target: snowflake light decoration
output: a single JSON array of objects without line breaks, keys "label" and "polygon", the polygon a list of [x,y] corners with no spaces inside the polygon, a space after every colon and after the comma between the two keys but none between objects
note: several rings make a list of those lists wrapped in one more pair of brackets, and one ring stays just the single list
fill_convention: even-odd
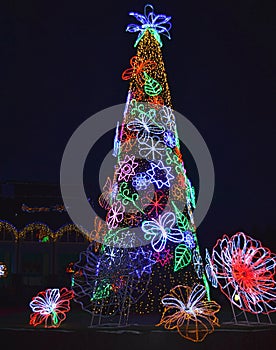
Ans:
[{"label": "snowflake light decoration", "polygon": [[165,154],[165,144],[160,139],[158,136],[153,136],[155,137],[150,138],[142,144],[141,145],[139,149],[139,153],[141,157],[151,161],[154,160],[161,160]]},{"label": "snowflake light decoration", "polygon": [[161,190],[157,190],[152,193],[153,192],[150,192],[142,198],[142,203],[145,208],[146,212],[149,217],[156,217],[163,212],[167,204],[168,200],[168,196]]}]

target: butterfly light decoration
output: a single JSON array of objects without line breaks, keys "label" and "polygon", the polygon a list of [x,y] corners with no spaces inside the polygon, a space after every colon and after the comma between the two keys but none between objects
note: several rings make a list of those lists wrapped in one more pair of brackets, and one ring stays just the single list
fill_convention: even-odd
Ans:
[{"label": "butterfly light decoration", "polygon": [[180,229],[174,228],[176,220],[175,216],[173,212],[167,212],[160,216],[156,219],[152,219],[151,221],[144,221],[141,227],[144,232],[144,237],[147,241],[151,239],[151,244],[153,249],[157,252],[162,252],[166,245],[167,240],[177,244],[183,242],[184,238],[184,234]]}]

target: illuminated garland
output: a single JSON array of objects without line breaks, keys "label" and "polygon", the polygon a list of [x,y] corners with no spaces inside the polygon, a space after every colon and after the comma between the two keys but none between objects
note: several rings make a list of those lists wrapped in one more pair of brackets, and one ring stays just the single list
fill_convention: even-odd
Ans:
[{"label": "illuminated garland", "polygon": [[48,242],[51,238],[51,240],[55,241],[59,240],[62,236],[68,232],[74,232],[82,236],[89,241],[94,239],[95,233],[93,230],[89,235],[89,233],[73,224],[66,224],[62,226],[56,230],[52,230],[47,224],[39,222],[35,222],[28,224],[20,230],[10,223],[4,220],[0,220],[0,232],[11,232],[13,236],[15,241],[28,239],[28,235],[34,232],[36,233],[33,240],[44,242]]},{"label": "illuminated garland", "polygon": [[21,209],[24,212],[29,213],[46,212],[57,212],[61,213],[66,212],[66,209],[64,205],[57,204],[53,206],[47,207],[32,207],[25,205],[27,204],[22,204]]}]

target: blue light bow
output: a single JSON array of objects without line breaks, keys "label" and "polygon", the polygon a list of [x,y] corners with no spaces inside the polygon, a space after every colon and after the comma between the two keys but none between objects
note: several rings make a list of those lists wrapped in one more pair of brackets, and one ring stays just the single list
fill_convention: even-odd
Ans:
[{"label": "blue light bow", "polygon": [[134,46],[135,48],[147,29],[151,32],[159,43],[162,48],[162,42],[159,34],[162,34],[171,39],[169,31],[171,27],[171,23],[168,21],[172,18],[165,15],[155,15],[153,11],[153,5],[147,4],[144,8],[144,15],[138,13],[130,12],[129,15],[134,16],[138,21],[142,23],[142,25],[134,24],[129,24],[126,29],[126,31],[133,32],[140,32]]}]

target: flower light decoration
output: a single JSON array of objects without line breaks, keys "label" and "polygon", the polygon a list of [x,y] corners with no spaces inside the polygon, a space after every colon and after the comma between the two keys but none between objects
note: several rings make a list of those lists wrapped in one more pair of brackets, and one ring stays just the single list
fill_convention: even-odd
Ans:
[{"label": "flower light decoration", "polygon": [[101,207],[105,209],[109,209],[110,207],[111,201],[116,197],[118,190],[118,185],[116,182],[114,183],[113,184],[111,180],[108,176],[104,186],[103,187],[103,191],[98,200]]},{"label": "flower light decoration", "polygon": [[116,201],[118,202],[114,202],[110,208],[107,214],[107,225],[109,229],[112,229],[117,228],[120,222],[123,221],[124,216],[125,208],[121,203],[120,201]]},{"label": "flower light decoration", "polygon": [[217,273],[218,283],[221,290],[234,305],[241,309],[255,314],[262,313],[267,314],[276,310],[276,293],[275,270],[276,260],[275,255],[268,249],[262,246],[261,242],[250,237],[242,232],[238,232],[229,238],[226,234],[217,241],[212,253],[212,264],[216,264],[217,268]]},{"label": "flower light decoration", "polygon": [[129,227],[136,227],[140,224],[142,220],[142,216],[141,212],[139,212],[135,209],[129,209],[127,213],[125,214],[124,223]]},{"label": "flower light decoration", "polygon": [[206,292],[205,288],[201,284],[197,284],[192,287],[179,285],[171,289],[169,294],[163,296],[161,303],[165,306],[163,314],[160,321],[157,325],[158,326],[164,325],[165,329],[172,330],[176,329],[181,336],[187,339],[196,342],[202,342],[206,336],[214,331],[214,327],[219,325],[218,318],[214,315],[220,310],[220,306],[214,301],[207,300],[205,296]]},{"label": "flower light decoration", "polygon": [[37,296],[33,297],[31,302],[29,304],[33,312],[30,316],[30,325],[35,327],[43,323],[45,328],[58,328],[63,321],[64,321],[66,317],[66,313],[70,311],[70,301],[74,296],[73,290],[69,290],[65,287],[61,289],[47,289],[44,291],[39,292]]},{"label": "flower light decoration", "polygon": [[139,190],[143,190],[147,189],[147,188],[151,183],[150,176],[144,172],[140,172],[142,173],[137,173],[132,179],[132,185],[135,189],[139,191]]},{"label": "flower light decoration", "polygon": [[169,31],[171,28],[170,17],[163,14],[157,15],[154,13],[154,9],[152,5],[148,4],[144,8],[144,15],[134,12],[130,12],[129,15],[133,16],[142,24],[140,25],[136,24],[132,24],[128,25],[126,31],[131,32],[140,32],[134,46],[138,44],[142,37],[144,33],[148,28],[151,32],[159,43],[162,48],[162,42],[160,37],[160,33],[170,39],[170,35]]},{"label": "flower light decoration", "polygon": [[128,80],[134,78],[138,84],[139,86],[143,86],[145,82],[144,76],[143,72],[148,72],[155,68],[157,66],[156,62],[149,60],[144,60],[140,57],[136,56],[133,56],[130,60],[130,62],[131,68],[127,68],[122,74],[122,79],[124,80]]},{"label": "flower light decoration", "polygon": [[175,134],[176,130],[175,117],[171,108],[167,106],[162,107],[159,112],[162,122],[168,130]]}]

